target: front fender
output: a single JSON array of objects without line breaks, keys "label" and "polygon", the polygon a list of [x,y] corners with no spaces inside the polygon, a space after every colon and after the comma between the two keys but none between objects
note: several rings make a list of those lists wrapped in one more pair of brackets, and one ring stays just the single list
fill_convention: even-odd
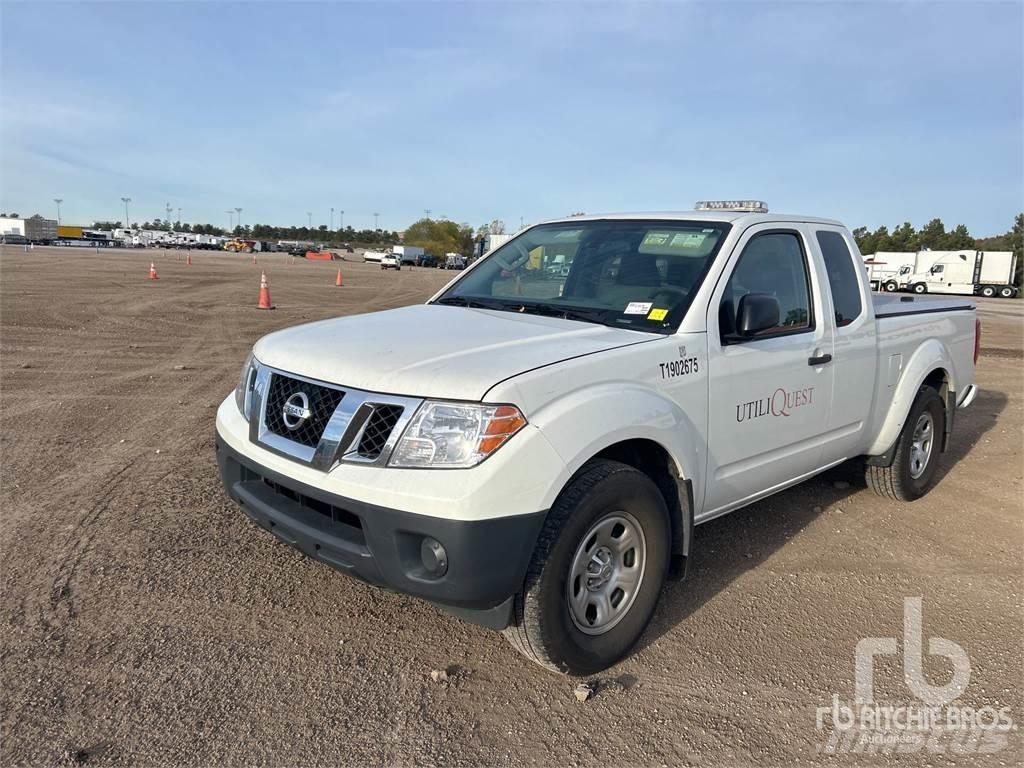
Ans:
[{"label": "front fender", "polygon": [[876,438],[867,451],[868,456],[882,455],[895,443],[905,423],[918,392],[925,379],[934,371],[940,369],[944,371],[950,391],[957,392],[957,383],[950,353],[944,343],[935,338],[930,338],[920,344],[905,364],[892,394],[887,413]]},{"label": "front fender", "polygon": [[642,439],[655,442],[668,452],[679,478],[691,482],[693,498],[698,501],[703,499],[703,473],[698,469],[704,466],[703,411],[698,424],[672,400],[650,387],[619,381],[587,386],[550,403],[532,415],[532,420],[565,463],[562,473],[549,491],[544,508],[550,508],[558,494],[572,476],[589,460],[606,448],[627,440]]}]

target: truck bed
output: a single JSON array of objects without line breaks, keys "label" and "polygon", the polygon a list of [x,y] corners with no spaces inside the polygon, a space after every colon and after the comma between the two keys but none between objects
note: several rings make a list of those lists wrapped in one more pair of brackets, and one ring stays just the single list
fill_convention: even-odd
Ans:
[{"label": "truck bed", "polygon": [[881,318],[959,310],[970,310],[975,308],[975,304],[971,299],[963,297],[952,297],[914,296],[889,293],[882,294],[872,294],[875,316]]}]

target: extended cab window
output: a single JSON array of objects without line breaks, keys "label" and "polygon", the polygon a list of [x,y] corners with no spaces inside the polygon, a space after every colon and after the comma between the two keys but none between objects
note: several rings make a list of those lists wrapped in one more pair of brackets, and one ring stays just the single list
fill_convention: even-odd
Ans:
[{"label": "extended cab window", "polygon": [[709,269],[731,225],[715,221],[652,220],[582,220],[534,226],[496,250],[449,289],[436,303],[503,311],[537,314],[666,334],[677,328]]},{"label": "extended cab window", "polygon": [[719,312],[720,328],[723,340],[735,340],[737,313],[742,298],[749,293],[773,296],[779,304],[779,322],[775,326],[758,333],[755,338],[806,331],[813,328],[807,266],[801,241],[796,232],[768,232],[754,236],[746,245],[727,284]]},{"label": "extended cab window", "polygon": [[823,230],[816,233],[817,240],[822,253],[827,273],[833,301],[837,326],[842,327],[849,324],[861,314],[862,306],[860,285],[853,262],[852,256],[846,241],[839,232]]}]

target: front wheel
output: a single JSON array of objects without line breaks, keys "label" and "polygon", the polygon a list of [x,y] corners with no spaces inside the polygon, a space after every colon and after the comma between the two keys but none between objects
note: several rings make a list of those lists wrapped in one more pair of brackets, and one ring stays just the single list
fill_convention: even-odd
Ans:
[{"label": "front wheel", "polygon": [[884,284],[884,290],[887,292],[896,292],[898,289],[898,282],[890,281]]},{"label": "front wheel", "polygon": [[639,470],[618,462],[598,459],[585,465],[562,491],[548,515],[541,532],[521,591],[515,596],[512,623],[503,633],[512,645],[527,658],[551,670],[572,675],[588,675],[604,670],[623,658],[637,641],[653,614],[668,568],[670,549],[670,525],[666,503],[654,482]]}]

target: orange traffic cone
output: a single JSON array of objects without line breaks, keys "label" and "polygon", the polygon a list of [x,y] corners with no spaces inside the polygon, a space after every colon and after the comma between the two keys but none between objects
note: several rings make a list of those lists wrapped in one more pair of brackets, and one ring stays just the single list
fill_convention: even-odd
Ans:
[{"label": "orange traffic cone", "polygon": [[186,263],[187,267],[192,265],[191,255],[190,251],[187,255]]},{"label": "orange traffic cone", "polygon": [[337,274],[335,285],[338,286],[343,286],[343,279],[341,271],[339,267]]},{"label": "orange traffic cone", "polygon": [[151,264],[149,272],[148,279],[155,280],[159,279],[155,267],[155,263],[151,262]]},{"label": "orange traffic cone", "polygon": [[262,272],[260,285],[258,309],[273,309],[275,308],[271,301],[267,280],[265,272]]}]

